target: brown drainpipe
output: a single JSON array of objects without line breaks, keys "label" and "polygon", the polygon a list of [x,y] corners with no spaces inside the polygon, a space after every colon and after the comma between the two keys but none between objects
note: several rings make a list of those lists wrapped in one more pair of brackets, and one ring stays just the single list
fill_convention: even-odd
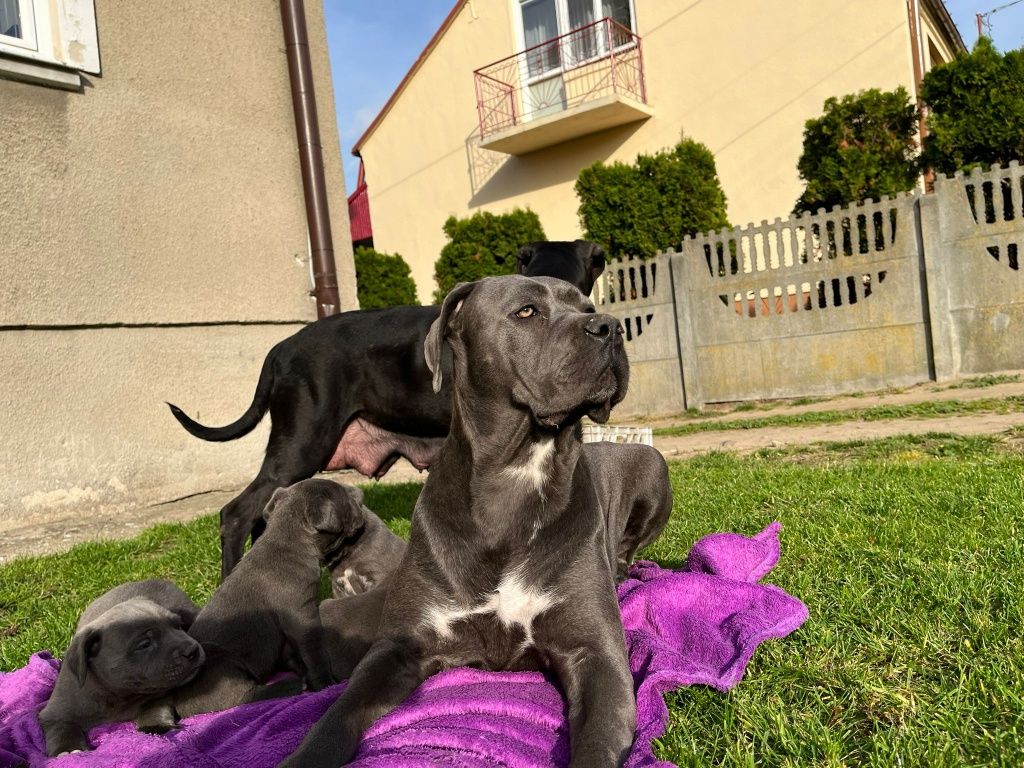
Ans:
[{"label": "brown drainpipe", "polygon": [[[921,23],[919,0],[906,0],[911,40],[911,51],[913,62],[914,98],[918,111],[918,124],[921,149],[928,134],[926,119],[926,109],[921,101],[920,94],[921,84],[924,75],[923,66],[923,52],[921,46],[922,38],[920,28]],[[926,192],[932,191],[934,184],[934,171],[928,167],[923,173]]]},{"label": "brown drainpipe", "polygon": [[281,10],[304,192],[307,223],[311,245],[315,295],[318,319],[338,313],[340,305],[320,136],[303,0],[280,0]]}]

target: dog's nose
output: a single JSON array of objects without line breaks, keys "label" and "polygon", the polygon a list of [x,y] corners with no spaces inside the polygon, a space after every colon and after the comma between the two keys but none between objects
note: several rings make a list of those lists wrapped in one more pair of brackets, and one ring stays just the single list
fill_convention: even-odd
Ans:
[{"label": "dog's nose", "polygon": [[201,652],[201,648],[200,644],[196,643],[181,651],[181,655],[189,662],[194,662],[198,660]]},{"label": "dog's nose", "polygon": [[585,331],[590,335],[601,338],[608,338],[622,333],[621,325],[617,319],[609,315],[593,315],[587,322],[584,327]]}]

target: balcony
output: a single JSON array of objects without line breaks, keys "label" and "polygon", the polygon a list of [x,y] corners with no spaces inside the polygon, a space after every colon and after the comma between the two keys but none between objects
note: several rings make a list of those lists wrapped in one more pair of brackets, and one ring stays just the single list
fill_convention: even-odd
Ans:
[{"label": "balcony", "polygon": [[520,155],[609,128],[647,119],[653,114],[647,103],[641,37],[609,18],[604,18],[483,67],[474,72],[476,87],[480,142],[482,148],[513,155]]}]

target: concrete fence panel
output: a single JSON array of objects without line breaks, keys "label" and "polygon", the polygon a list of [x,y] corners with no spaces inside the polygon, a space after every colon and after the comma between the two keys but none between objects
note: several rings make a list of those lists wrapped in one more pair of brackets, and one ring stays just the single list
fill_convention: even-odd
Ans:
[{"label": "concrete fence panel", "polygon": [[671,265],[667,254],[644,260],[636,259],[615,260],[609,263],[605,273],[595,286],[592,296],[598,311],[614,315],[623,324],[631,369],[629,391],[626,399],[616,408],[616,414],[623,416],[674,413],[685,409],[672,284]]},{"label": "concrete fence panel", "polygon": [[819,395],[910,384],[930,378],[930,355],[914,197],[909,195],[790,218],[685,239],[681,252],[672,256],[687,404],[692,407],[712,402]]},{"label": "concrete fence panel", "polygon": [[936,368],[939,379],[954,378],[962,374],[976,374],[1024,368],[1024,167],[1015,161],[1005,168],[995,167],[985,172],[976,167],[971,174],[936,179],[935,193],[923,201],[922,222],[934,338],[936,342]]}]

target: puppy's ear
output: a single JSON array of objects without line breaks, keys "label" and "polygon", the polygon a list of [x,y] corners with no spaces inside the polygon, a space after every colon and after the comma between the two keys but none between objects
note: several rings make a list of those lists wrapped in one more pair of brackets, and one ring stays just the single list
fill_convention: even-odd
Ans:
[{"label": "puppy's ear", "polygon": [[87,628],[75,634],[63,660],[63,664],[73,673],[80,687],[84,686],[88,671],[90,659],[94,657],[100,650],[102,631],[98,628]]},{"label": "puppy's ear", "polygon": [[283,503],[288,495],[288,487],[280,487],[275,490],[263,511],[262,515],[265,521],[269,521],[277,508]]},{"label": "puppy's ear", "polygon": [[525,275],[529,264],[535,254],[534,244],[529,244],[521,247],[517,254],[517,273]]},{"label": "puppy's ear", "polygon": [[603,248],[599,245],[592,242],[586,241],[591,247],[589,267],[589,273],[591,281],[591,287],[604,272],[606,265],[606,254]]},{"label": "puppy's ear", "polygon": [[349,507],[348,501],[351,497],[342,492],[339,497],[332,495],[320,495],[311,500],[307,512],[309,523],[317,533],[341,536],[348,536],[358,529],[363,521],[361,510],[357,513]]},{"label": "puppy's ear", "polygon": [[440,316],[432,324],[424,343],[424,353],[427,366],[433,375],[433,390],[436,394],[440,391],[442,382],[442,357],[443,343],[448,331],[450,321],[460,310],[463,302],[473,290],[477,283],[459,283],[448,293],[443,302]]},{"label": "puppy's ear", "polygon": [[351,485],[345,487],[346,491],[348,492],[357,504],[363,504],[364,496],[362,489],[357,486]]}]

